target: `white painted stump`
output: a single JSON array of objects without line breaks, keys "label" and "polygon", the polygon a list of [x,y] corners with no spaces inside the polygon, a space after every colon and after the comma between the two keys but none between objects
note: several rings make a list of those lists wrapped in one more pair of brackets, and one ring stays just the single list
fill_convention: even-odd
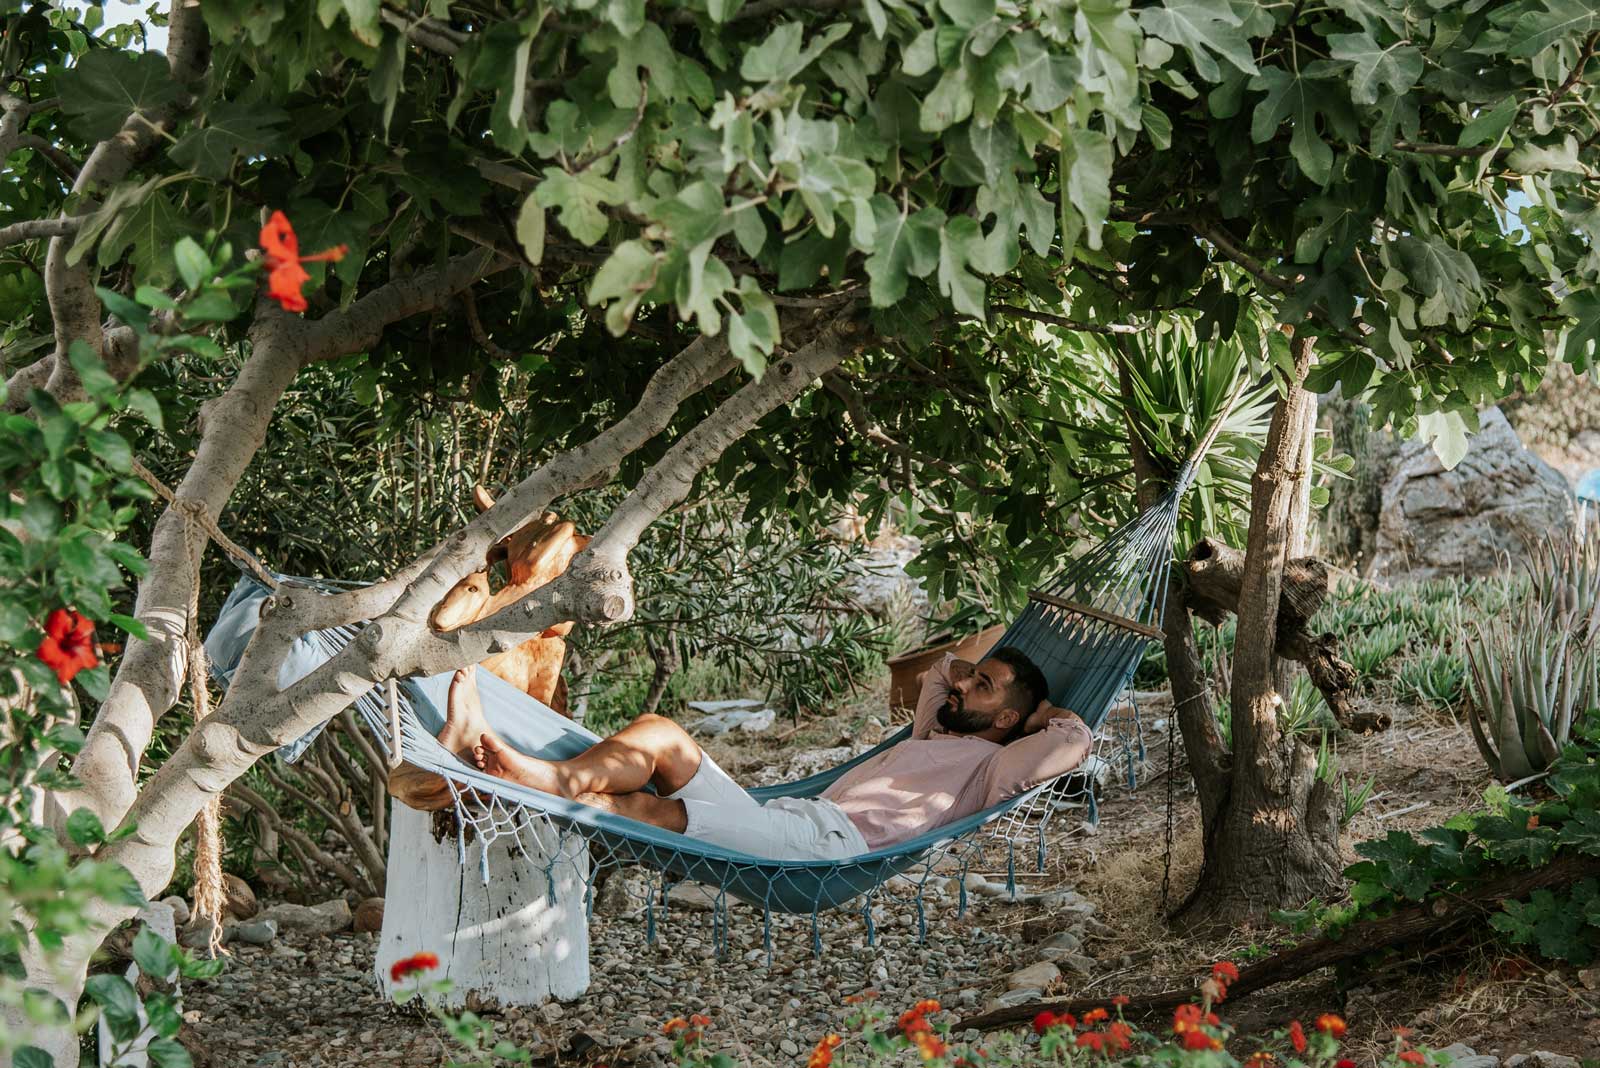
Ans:
[{"label": "white painted stump", "polygon": [[[539,841],[528,831],[521,836],[527,855],[508,837],[489,845],[490,882],[482,882],[478,841],[468,842],[468,864],[461,867],[455,835],[434,839],[431,816],[393,801],[383,925],[374,967],[382,990],[391,996],[397,988],[388,975],[393,962],[425,950],[439,955],[440,970],[426,974],[425,979],[449,978],[454,985],[444,1002],[474,1010],[543,1004],[550,999],[571,1000],[586,992],[590,982],[589,939],[583,896],[589,863],[586,849],[579,845],[576,860],[563,859],[554,869],[557,903],[551,905]],[[554,836],[546,831],[545,847],[554,847]]]}]

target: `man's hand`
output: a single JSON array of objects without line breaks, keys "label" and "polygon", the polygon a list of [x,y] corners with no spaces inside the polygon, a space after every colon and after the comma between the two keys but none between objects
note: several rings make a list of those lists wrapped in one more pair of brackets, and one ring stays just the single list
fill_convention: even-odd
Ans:
[{"label": "man's hand", "polygon": [[1031,734],[1044,729],[1052,719],[1068,716],[1076,716],[1077,714],[1068,709],[1056,707],[1047,700],[1041,702],[1027,720],[1024,729],[1024,734]]}]

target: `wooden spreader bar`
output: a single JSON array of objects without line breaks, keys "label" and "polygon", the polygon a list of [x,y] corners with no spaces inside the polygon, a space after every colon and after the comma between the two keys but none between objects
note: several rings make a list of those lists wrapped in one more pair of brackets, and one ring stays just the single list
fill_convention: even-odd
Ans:
[{"label": "wooden spreader bar", "polygon": [[1068,612],[1095,619],[1141,635],[1154,640],[1164,640],[1164,634],[1162,630],[1139,621],[1075,602],[1042,591],[1034,590],[1029,592],[1028,599]]}]

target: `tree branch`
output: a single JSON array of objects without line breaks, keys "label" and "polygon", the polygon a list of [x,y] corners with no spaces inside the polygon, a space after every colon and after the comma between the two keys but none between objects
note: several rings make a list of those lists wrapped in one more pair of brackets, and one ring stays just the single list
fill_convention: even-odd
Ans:
[{"label": "tree branch", "polygon": [[1004,315],[1031,320],[1075,331],[1102,334],[1130,334],[1146,331],[1146,326],[1135,324],[1101,324],[1087,323],[1048,313],[1006,304],[991,306],[990,310]]},{"label": "tree branch", "polygon": [[38,135],[24,132],[17,140],[17,147],[30,149],[39,153],[51,163],[68,183],[76,183],[81,170],[68,154]]},{"label": "tree branch", "polygon": [[980,494],[993,492],[974,478],[948,462],[913,449],[893,439],[871,415],[862,396],[838,372],[830,372],[821,379],[825,387],[843,401],[852,424],[864,438],[896,455],[908,458],[924,466],[931,467]]},{"label": "tree branch", "polygon": [[[96,145],[80,170],[71,192],[79,199],[79,216],[95,210],[91,199],[97,191],[117,183],[156,146],[162,130],[193,103],[189,90],[201,80],[210,61],[209,37],[199,4],[184,0],[173,0],[171,7],[168,58],[171,75],[186,90],[171,105],[129,118],[115,136]],[[71,342],[81,340],[97,353],[104,350],[100,303],[93,289],[92,259],[86,258],[73,267],[66,262],[70,244],[63,235],[51,238],[44,270],[46,294],[51,312],[56,343],[54,364],[45,388],[60,401],[79,399],[82,387],[66,355]]]},{"label": "tree branch", "polygon": [[0,228],[0,249],[24,241],[67,236],[76,233],[82,222],[82,216],[45,219],[23,220]]}]

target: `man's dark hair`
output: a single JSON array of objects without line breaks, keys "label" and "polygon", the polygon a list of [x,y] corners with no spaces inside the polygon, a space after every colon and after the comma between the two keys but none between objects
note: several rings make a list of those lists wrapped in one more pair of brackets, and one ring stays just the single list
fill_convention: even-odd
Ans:
[{"label": "man's dark hair", "polygon": [[1008,688],[1010,700],[1020,709],[1021,716],[1017,724],[1005,740],[1008,744],[1021,735],[1028,719],[1041,702],[1048,698],[1048,683],[1043,673],[1028,656],[1014,646],[1004,646],[990,650],[984,659],[994,659],[1009,666],[1013,672],[1013,680]]}]

